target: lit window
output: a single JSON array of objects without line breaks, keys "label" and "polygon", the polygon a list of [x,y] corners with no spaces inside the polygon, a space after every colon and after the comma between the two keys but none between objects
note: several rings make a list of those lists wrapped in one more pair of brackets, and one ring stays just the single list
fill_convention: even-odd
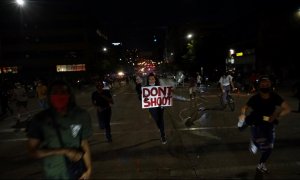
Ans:
[{"label": "lit window", "polygon": [[14,67],[0,67],[0,74],[4,74],[11,73],[15,74],[18,73],[18,67],[16,66],[12,66]]},{"label": "lit window", "polygon": [[71,65],[57,65],[56,68],[57,72],[67,72],[82,71],[86,71],[85,64],[75,64]]}]

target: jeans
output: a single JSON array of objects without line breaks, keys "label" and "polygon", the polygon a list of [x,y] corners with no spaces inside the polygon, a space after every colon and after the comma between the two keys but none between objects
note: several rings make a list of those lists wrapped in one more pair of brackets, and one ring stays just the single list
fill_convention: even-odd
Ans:
[{"label": "jeans", "polygon": [[165,137],[164,122],[164,117],[163,119],[164,113],[164,109],[160,107],[157,107],[153,108],[149,108],[149,111],[156,124],[160,131],[161,135],[161,137]]},{"label": "jeans", "polygon": [[223,86],[224,91],[225,91],[222,95],[223,100],[224,104],[225,104],[229,103],[227,102],[229,91],[230,93],[230,86]]},{"label": "jeans", "polygon": [[260,163],[265,163],[271,154],[272,150],[274,146],[275,138],[275,128],[273,124],[260,124],[262,125],[252,126],[251,129],[252,140],[254,143],[262,153],[260,160]]}]

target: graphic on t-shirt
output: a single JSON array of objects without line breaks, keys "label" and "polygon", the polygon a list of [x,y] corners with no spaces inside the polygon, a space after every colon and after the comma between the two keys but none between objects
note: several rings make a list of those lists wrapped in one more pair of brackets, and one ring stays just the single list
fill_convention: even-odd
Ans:
[{"label": "graphic on t-shirt", "polygon": [[79,124],[74,124],[70,125],[70,127],[72,132],[72,136],[75,138],[78,134],[81,128],[81,125]]}]

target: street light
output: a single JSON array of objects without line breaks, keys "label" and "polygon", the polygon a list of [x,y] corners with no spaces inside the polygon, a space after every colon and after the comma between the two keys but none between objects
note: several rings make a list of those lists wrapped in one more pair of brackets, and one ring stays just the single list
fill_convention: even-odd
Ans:
[{"label": "street light", "polygon": [[104,46],[103,51],[106,52],[107,50],[106,46],[105,48]]},{"label": "street light", "polygon": [[187,39],[191,39],[193,36],[193,34],[188,34],[187,37]]},{"label": "street light", "polygon": [[235,50],[234,49],[230,49],[229,51],[229,55],[232,56],[235,52]]},{"label": "street light", "polygon": [[18,6],[23,7],[25,4],[25,0],[15,0],[15,2]]},{"label": "street light", "polygon": [[299,8],[296,13],[296,15],[299,19],[300,17],[300,8]]}]

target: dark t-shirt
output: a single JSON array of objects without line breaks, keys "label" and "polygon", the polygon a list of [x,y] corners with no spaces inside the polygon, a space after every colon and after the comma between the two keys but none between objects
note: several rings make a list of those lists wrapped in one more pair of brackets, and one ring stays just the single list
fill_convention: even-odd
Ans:
[{"label": "dark t-shirt", "polygon": [[110,107],[109,101],[108,101],[104,98],[101,96],[105,96],[110,99],[112,98],[112,96],[109,90],[103,90],[101,94],[97,91],[94,91],[92,94],[92,100],[93,104],[95,102],[94,106],[95,105],[101,107],[102,109]]},{"label": "dark t-shirt", "polygon": [[273,92],[270,94],[270,98],[266,99],[260,98],[262,97],[258,94],[255,95],[250,98],[247,103],[247,106],[251,107],[253,111],[251,113],[252,116],[255,117],[255,123],[253,124],[261,124],[265,122],[267,122],[263,120],[264,115],[269,117],[272,116],[276,109],[276,107],[281,106],[284,100],[283,101],[282,97],[277,94]]}]

